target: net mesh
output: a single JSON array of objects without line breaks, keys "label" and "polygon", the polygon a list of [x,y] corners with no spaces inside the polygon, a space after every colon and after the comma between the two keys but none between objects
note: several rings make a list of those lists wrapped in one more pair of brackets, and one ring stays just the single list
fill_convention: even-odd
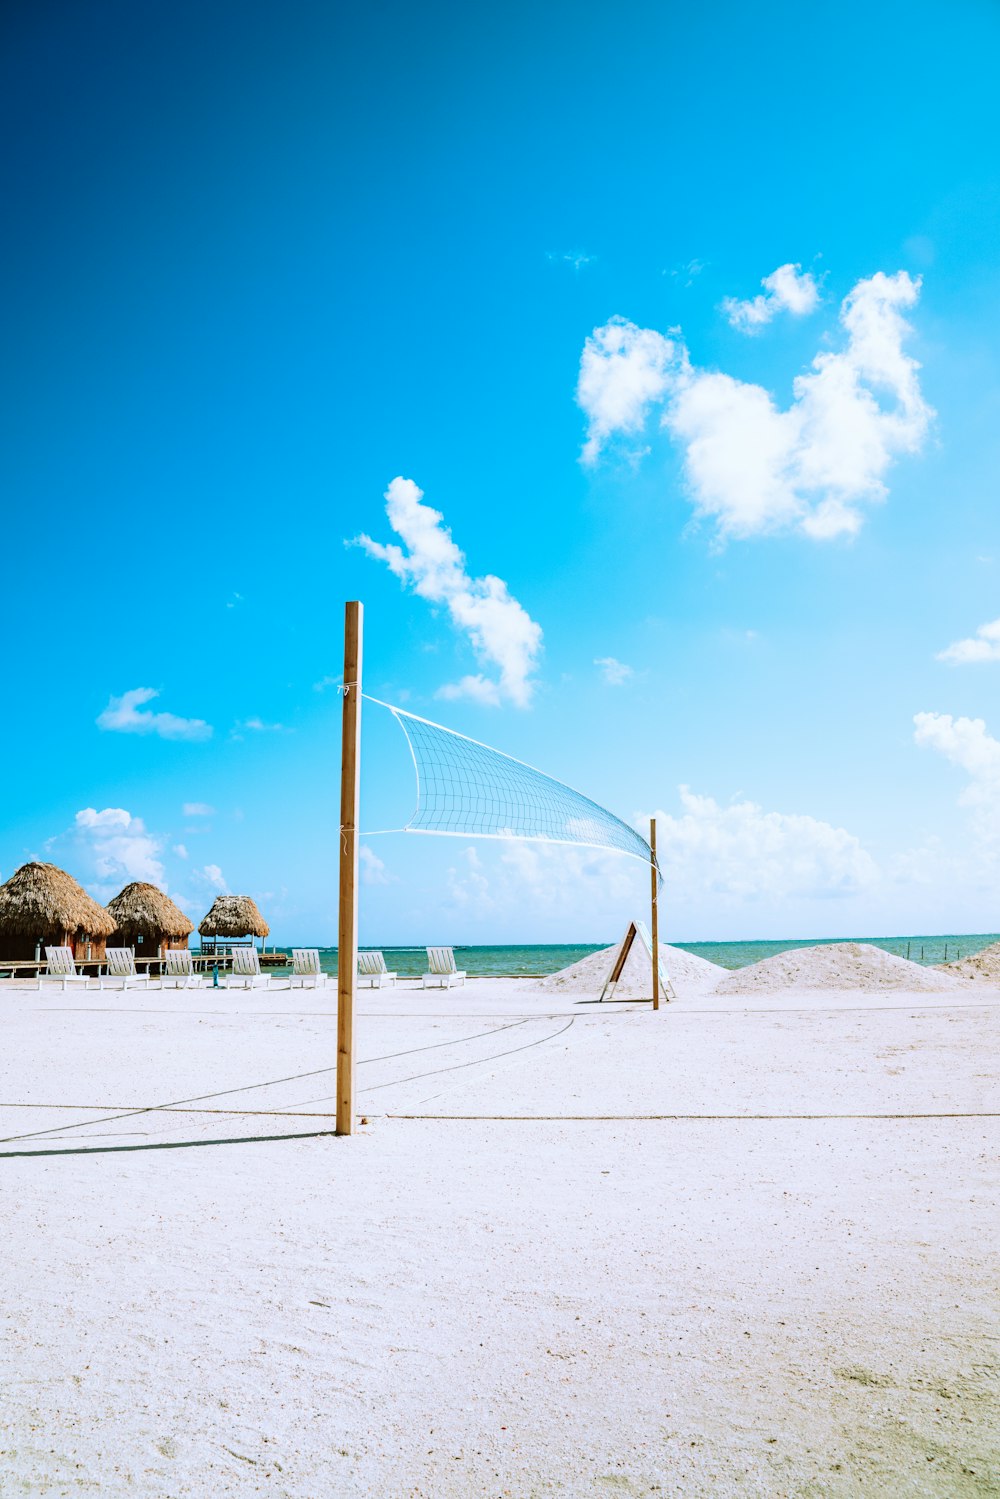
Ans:
[{"label": "net mesh", "polygon": [[402,729],[412,753],[417,777],[417,808],[402,831],[447,835],[522,839],[612,849],[652,863],[651,848],[638,832],[599,804],[553,778],[489,746],[376,699],[368,699],[389,710]]}]

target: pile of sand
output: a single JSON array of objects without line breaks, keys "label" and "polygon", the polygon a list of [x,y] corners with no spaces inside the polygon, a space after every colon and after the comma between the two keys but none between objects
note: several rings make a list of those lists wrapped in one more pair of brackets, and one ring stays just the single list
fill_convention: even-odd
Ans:
[{"label": "pile of sand", "polygon": [[937,965],[936,971],[943,974],[953,975],[963,979],[992,984],[1000,984],[1000,943],[993,943],[970,957],[942,965]]},{"label": "pile of sand", "polygon": [[[685,950],[660,943],[661,974],[668,976],[677,994],[702,993],[711,991],[726,970]],[[587,994],[599,998],[619,947],[615,944],[575,963],[541,981],[539,988],[577,994]],[[652,998],[651,961],[643,945],[638,940],[634,943],[615,993],[617,998]]]},{"label": "pile of sand", "polygon": [[896,956],[868,943],[843,942],[789,950],[728,974],[716,987],[719,994],[771,993],[790,988],[875,991],[894,990],[913,992],[941,991],[960,985],[961,978]]}]

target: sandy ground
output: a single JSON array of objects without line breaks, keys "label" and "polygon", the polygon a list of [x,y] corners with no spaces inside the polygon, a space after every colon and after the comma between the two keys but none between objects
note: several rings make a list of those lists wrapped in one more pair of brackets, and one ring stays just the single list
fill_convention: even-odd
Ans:
[{"label": "sandy ground", "polygon": [[930,994],[791,991],[757,997],[690,993],[663,1010],[540,991],[529,982],[481,980],[449,993],[404,988],[361,996],[357,1101],[369,1122],[352,1139],[331,1139],[336,1024],[332,991],[31,993],[0,985],[0,1186],[4,1231],[4,1292],[0,1306],[0,1494],[281,1499],[470,1499],[533,1495],[956,1496],[1000,1494],[997,1147],[1000,990],[986,985]]}]

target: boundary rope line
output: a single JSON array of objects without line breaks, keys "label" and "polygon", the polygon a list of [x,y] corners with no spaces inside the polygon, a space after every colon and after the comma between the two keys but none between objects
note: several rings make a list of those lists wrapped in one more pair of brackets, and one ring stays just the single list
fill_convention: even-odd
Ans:
[{"label": "boundary rope line", "polygon": [[[630,1114],[596,1115],[465,1115],[385,1112],[381,1114],[368,1110],[370,1117],[384,1119],[471,1122],[609,1122],[792,1121],[818,1122],[843,1120],[894,1121],[941,1119],[985,1119],[1000,1118],[1000,1111],[970,1111],[910,1113],[750,1114]],[[154,1111],[237,1117],[333,1118],[334,1114],[327,1112],[310,1113],[291,1110],[191,1109],[165,1105],[152,1107]],[[0,1104],[1,1108],[47,1109],[81,1109],[102,1107],[95,1105]],[[548,1037],[531,1044],[536,1045],[554,1037]],[[495,1055],[504,1056],[512,1053],[506,1052]]]},{"label": "boundary rope line", "polygon": [[541,1115],[479,1115],[391,1113],[374,1116],[402,1120],[424,1120],[446,1122],[680,1122],[719,1121],[737,1122],[766,1121],[832,1121],[843,1120],[876,1121],[908,1121],[939,1119],[1000,1119],[1000,1111],[948,1112],[920,1113],[738,1114],[677,1114]]},{"label": "boundary rope line", "polygon": [[[247,1145],[330,1138],[337,1138],[335,1130],[317,1131],[193,1141],[179,1141],[107,1146],[79,1146],[0,1152],[0,1159],[65,1156],[184,1149],[231,1145]],[[664,1120],[709,1119],[737,1121],[756,1118],[773,1119],[884,1119],[961,1118],[1000,1117],[994,1114],[978,1115],[949,1114],[933,1115],[844,1115],[798,1116],[519,1116],[463,1116],[389,1115],[375,1117],[418,1120],[450,1120],[454,1122],[485,1121],[561,1122],[605,1119],[617,1121],[660,1119]]]}]

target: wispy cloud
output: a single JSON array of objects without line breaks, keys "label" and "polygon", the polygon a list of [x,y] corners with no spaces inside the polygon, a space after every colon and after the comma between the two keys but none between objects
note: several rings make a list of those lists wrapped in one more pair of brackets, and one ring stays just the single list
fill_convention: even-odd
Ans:
[{"label": "wispy cloud", "polygon": [[185,802],[182,809],[184,817],[208,817],[214,815],[216,809],[212,806],[203,802]]},{"label": "wispy cloud", "polygon": [[213,732],[212,726],[204,720],[184,718],[168,712],[143,711],[143,705],[159,697],[158,689],[138,688],[126,692],[119,697],[112,696],[108,705],[97,718],[97,725],[105,731],[157,736],[165,739],[197,741],[209,738]]},{"label": "wispy cloud", "polygon": [[279,722],[267,723],[258,716],[254,716],[244,720],[236,722],[235,730],[245,730],[256,733],[277,733],[290,732],[287,727]]},{"label": "wispy cloud", "polygon": [[964,664],[1000,661],[1000,619],[980,625],[975,636],[958,640],[936,654],[936,659],[954,664]]},{"label": "wispy cloud", "polygon": [[471,674],[463,677],[457,682],[442,685],[435,693],[436,698],[447,701],[466,699],[491,707],[500,706],[502,700],[499,686],[496,682],[480,674]]},{"label": "wispy cloud", "polygon": [[688,262],[663,272],[663,274],[669,274],[673,279],[678,280],[685,289],[693,285],[694,281],[707,267],[708,263],[696,258]]},{"label": "wispy cloud", "polygon": [[324,692],[330,687],[335,686],[339,687],[342,679],[340,676],[326,675],[313,684],[313,690],[317,692]]},{"label": "wispy cloud", "polygon": [[586,266],[595,262],[597,257],[580,251],[554,252],[549,251],[547,255],[549,262],[569,265],[574,271],[578,272]]},{"label": "wispy cloud", "polygon": [[428,602],[445,604],[454,625],[465,633],[481,663],[498,669],[498,681],[480,674],[466,677],[442,691],[493,705],[504,698],[523,708],[530,703],[542,640],[542,630],[508,589],[506,582],[492,574],[472,578],[467,569],[465,556],[454,541],[441,513],[422,503],[423,493],[412,480],[396,477],[386,493],[388,520],[405,545],[377,543],[364,533],[354,541],[371,556],[385,562],[393,573]]},{"label": "wispy cloud", "polygon": [[902,349],[910,329],[901,312],[919,299],[920,282],[902,271],[890,276],[881,272],[857,283],[840,307],[840,321],[847,339],[841,351],[817,353],[810,371],[796,378],[792,405],[782,411],[764,387],[693,366],[682,340],[614,318],[589,337],[582,354],[577,396],[590,424],[582,458],[592,464],[613,437],[642,434],[652,408],[661,407],[660,424],[683,449],[688,488],[697,513],[713,520],[721,537],[742,537],[794,527],[815,540],[855,534],[863,523],[862,504],[881,501],[888,493],[884,477],[898,455],[919,453],[934,414],[920,394],[917,362]]},{"label": "wispy cloud", "polygon": [[786,310],[796,316],[809,315],[819,303],[819,289],[811,272],[802,273],[800,265],[788,263],[779,267],[761,282],[766,292],[747,301],[729,297],[721,304],[723,312],[732,326],[743,332],[752,333],[759,331],[781,311]]},{"label": "wispy cloud", "polygon": [[634,677],[634,669],[613,657],[609,656],[602,658],[594,658],[594,664],[600,668],[602,677],[606,684],[612,686],[621,686]]},{"label": "wispy cloud", "polygon": [[197,884],[219,894],[226,894],[231,893],[221,869],[217,864],[210,863],[197,870],[192,871],[192,876]]}]

